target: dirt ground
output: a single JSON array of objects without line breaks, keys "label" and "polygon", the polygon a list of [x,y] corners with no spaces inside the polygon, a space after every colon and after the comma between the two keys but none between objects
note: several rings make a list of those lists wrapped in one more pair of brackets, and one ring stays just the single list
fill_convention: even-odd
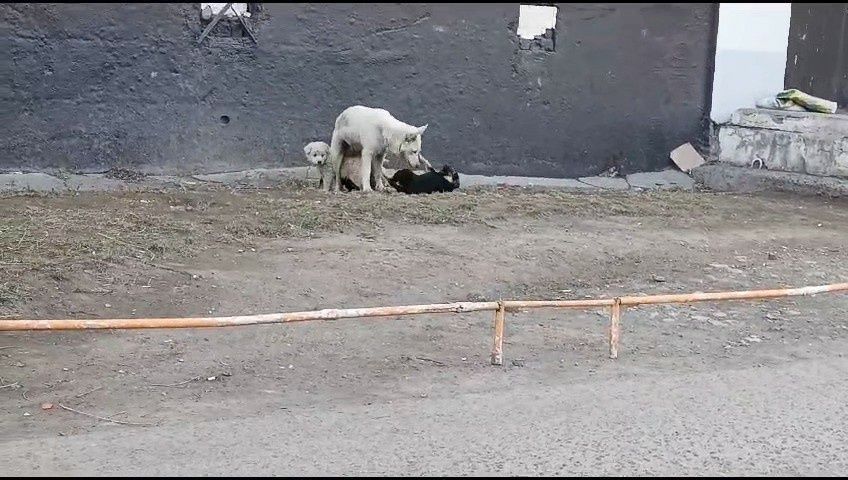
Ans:
[{"label": "dirt ground", "polygon": [[[236,190],[208,187],[179,191],[0,198],[0,319],[113,318],[251,314],[326,308],[508,299],[559,299],[638,294],[804,286],[848,281],[848,204],[845,200],[675,192],[633,193],[580,193],[528,188],[482,188],[429,196],[326,194],[295,183],[274,190]],[[439,401],[508,389],[527,391],[544,387],[756,368],[778,368],[799,360],[841,354],[848,338],[848,295],[834,294],[789,300],[646,307],[624,311],[621,357],[608,360],[604,332],[608,320],[606,311],[539,311],[508,314],[503,368],[489,365],[492,314],[443,315],[201,330],[166,330],[0,333],[0,444],[19,440],[76,436],[99,430],[156,428],[111,423],[86,416],[82,412],[124,422],[162,426],[190,425],[221,419],[256,419],[284,410]],[[40,472],[38,465],[18,466],[18,471]]]}]

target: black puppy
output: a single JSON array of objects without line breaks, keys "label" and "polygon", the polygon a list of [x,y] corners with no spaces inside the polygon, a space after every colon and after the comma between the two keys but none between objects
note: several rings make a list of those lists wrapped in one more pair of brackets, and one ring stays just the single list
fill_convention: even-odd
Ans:
[{"label": "black puppy", "polygon": [[[348,191],[359,191],[360,189],[350,178],[344,177],[340,185]],[[376,189],[376,184],[374,178],[373,180],[373,176],[370,180],[370,184],[372,189]],[[389,181],[384,175],[384,181]]]},{"label": "black puppy", "polygon": [[404,169],[397,171],[389,181],[389,184],[398,191],[407,194],[426,194],[438,192],[450,192],[459,187],[459,175],[452,167],[445,165],[440,172],[433,170],[427,172],[419,175],[408,169]]},{"label": "black puppy", "polygon": [[[341,186],[348,191],[359,191],[360,189],[353,181],[346,177],[342,179]],[[372,177],[370,183],[373,190],[375,187],[375,182]]]}]

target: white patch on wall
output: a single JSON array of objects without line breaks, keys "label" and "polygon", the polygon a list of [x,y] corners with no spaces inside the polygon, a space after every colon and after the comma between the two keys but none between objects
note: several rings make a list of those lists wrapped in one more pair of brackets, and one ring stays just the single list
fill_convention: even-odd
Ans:
[{"label": "white patch on wall", "polygon": [[[248,11],[248,3],[233,3],[232,8],[225,12],[224,16],[234,17],[236,16],[232,9],[235,9],[242,17],[250,17],[250,13]],[[213,16],[216,14],[228,4],[226,3],[201,3],[201,11],[206,8],[209,7]]]},{"label": "white patch on wall", "polygon": [[719,7],[719,17],[713,85],[711,119],[718,123],[727,122],[735,109],[754,107],[757,100],[775,94],[783,89],[787,56],[791,3],[721,3]]},{"label": "white patch on wall", "polygon": [[555,29],[557,13],[557,7],[553,6],[525,5],[520,5],[519,14],[519,20],[517,29],[517,33],[520,38],[531,40],[538,36],[543,35],[547,29]]}]

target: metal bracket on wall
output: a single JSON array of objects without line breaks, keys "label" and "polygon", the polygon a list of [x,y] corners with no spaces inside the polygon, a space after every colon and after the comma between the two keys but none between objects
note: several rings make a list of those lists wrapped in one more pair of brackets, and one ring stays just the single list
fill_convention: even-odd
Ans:
[{"label": "metal bracket on wall", "polygon": [[253,33],[249,27],[241,14],[233,8],[233,10],[240,21],[243,27],[247,32],[250,37],[254,43],[258,45],[258,42],[255,37]]},{"label": "metal bracket on wall", "polygon": [[202,44],[202,42],[224,15],[227,10],[232,9],[235,14],[238,18],[243,27],[247,32],[251,39],[255,44],[259,44],[256,38],[244,19],[234,7],[232,7],[233,3],[231,2],[225,5],[215,16],[201,34],[198,40],[198,45]]},{"label": "metal bracket on wall", "polygon": [[231,8],[233,3],[231,2],[226,4],[224,8],[221,9],[207,26],[201,34],[198,40],[198,45],[202,44],[202,42],[205,38],[224,15],[227,10]]}]

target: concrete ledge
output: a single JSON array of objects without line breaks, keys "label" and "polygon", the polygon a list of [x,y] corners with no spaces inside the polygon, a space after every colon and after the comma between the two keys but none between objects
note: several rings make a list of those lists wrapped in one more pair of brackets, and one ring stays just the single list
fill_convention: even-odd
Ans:
[{"label": "concrete ledge", "polygon": [[627,190],[631,187],[627,180],[628,179],[617,177],[582,177],[577,180],[583,183],[599,188],[615,190]]},{"label": "concrete ledge", "polygon": [[139,182],[130,182],[114,178],[110,178],[103,174],[76,174],[56,176],[45,173],[9,173],[0,175],[0,193],[66,193],[92,191],[105,192],[146,190],[184,185],[191,182],[190,178],[182,179],[178,177],[154,176],[148,176]]},{"label": "concrete ledge", "polygon": [[696,182],[707,188],[717,191],[745,193],[768,192],[778,191],[810,196],[848,197],[848,180],[836,178],[750,168],[746,168],[723,164],[713,164],[702,166],[692,170],[692,174]]},{"label": "concrete ledge", "polygon": [[191,178],[204,182],[213,183],[218,183],[230,186],[244,186],[258,188],[269,188],[278,185],[282,182],[293,179],[300,180],[313,180],[317,181],[321,175],[316,167],[293,167],[282,169],[258,169],[243,171],[195,175]]},{"label": "concrete ledge", "polygon": [[[133,191],[208,184],[217,184],[238,188],[273,188],[292,180],[317,182],[319,173],[313,166],[276,169],[263,169],[195,175],[183,177],[171,176],[144,176],[130,181],[109,177],[104,174],[76,174],[56,176],[45,173],[16,173],[0,174],[0,193],[64,193],[82,191]],[[533,186],[579,190],[613,190],[624,191],[633,189],[646,190],[666,189],[670,188],[692,190],[695,182],[687,175],[674,169],[658,172],[648,172],[629,175],[625,178],[595,177],[583,177],[579,179],[568,179],[512,176],[489,176],[460,174],[461,188],[477,186],[496,186],[500,185],[529,187]]]},{"label": "concrete ledge", "polygon": [[466,175],[460,173],[460,184],[461,188],[475,186],[494,186],[498,185],[521,186],[534,186],[551,187],[571,189],[592,189],[592,185],[586,184],[574,179],[561,179],[537,177],[501,176]]},{"label": "concrete ledge", "polygon": [[728,124],[741,127],[767,129],[788,132],[803,133],[816,135],[837,132],[848,132],[848,115],[838,114],[826,114],[813,112],[787,111],[749,108],[737,110],[732,114]]},{"label": "concrete ledge", "polygon": [[718,138],[720,162],[743,167],[747,167],[759,161],[769,170],[802,173],[814,175],[848,178],[848,115],[754,109],[741,109],[733,114],[729,123],[720,127]]},{"label": "concrete ledge", "polygon": [[4,174],[0,175],[0,191],[17,193],[30,191],[41,192],[51,192],[65,189],[65,184],[61,179],[44,173],[24,173],[20,174]]},{"label": "concrete ledge", "polygon": [[666,190],[672,189],[685,190],[693,190],[695,182],[690,176],[682,172],[675,170],[666,170],[659,172],[650,172],[630,174],[625,178],[631,187],[651,190],[655,189]]}]

